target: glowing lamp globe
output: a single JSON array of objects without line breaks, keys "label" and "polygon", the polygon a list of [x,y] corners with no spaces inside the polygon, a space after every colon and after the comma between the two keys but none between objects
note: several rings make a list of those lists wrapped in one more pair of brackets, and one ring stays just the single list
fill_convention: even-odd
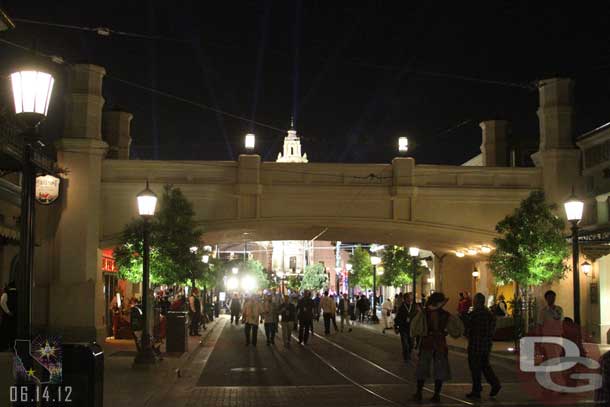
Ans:
[{"label": "glowing lamp globe", "polygon": [[381,258],[377,256],[372,256],[370,257],[371,263],[372,265],[376,266],[380,264],[381,262]]},{"label": "glowing lamp globe", "polygon": [[415,257],[419,256],[419,248],[415,247],[409,247],[409,255],[413,257]]},{"label": "glowing lamp globe", "polygon": [[455,253],[458,258],[461,258],[465,256],[465,253],[462,251],[456,251]]},{"label": "glowing lamp globe", "polygon": [[30,123],[36,125],[41,119],[47,115],[53,88],[54,80],[53,76],[48,73],[37,70],[22,70],[11,74],[10,77],[16,114],[27,117],[31,117],[34,123]]},{"label": "glowing lamp globe", "polygon": [[480,275],[479,271],[475,269],[472,273],[473,278],[475,278],[475,279],[479,277]]},{"label": "glowing lamp globe", "polygon": [[205,254],[202,257],[202,262],[205,264],[209,263],[209,255]]},{"label": "glowing lamp globe", "polygon": [[584,202],[580,200],[573,194],[564,204],[564,208],[566,213],[567,220],[573,222],[579,222],[582,218],[583,211],[584,207]]},{"label": "glowing lamp globe", "polygon": [[245,139],[245,148],[249,150],[251,150],[255,148],[255,135],[251,133],[250,134],[246,134]]},{"label": "glowing lamp globe", "polygon": [[157,202],[158,199],[155,193],[149,189],[148,180],[146,183],[146,188],[141,192],[137,196],[138,209],[140,216],[146,218],[154,216]]},{"label": "glowing lamp globe", "polygon": [[353,265],[349,263],[347,263],[346,265],[346,269],[348,272],[352,272],[351,271],[353,267]]},{"label": "glowing lamp globe", "polygon": [[237,267],[233,267],[232,269],[232,273],[234,274],[238,274],[239,273],[239,269]]},{"label": "glowing lamp globe", "polygon": [[398,142],[398,151],[401,153],[406,153],[408,150],[408,138],[406,137],[399,137]]},{"label": "glowing lamp globe", "polygon": [[592,265],[588,262],[586,261],[581,264],[581,268],[586,277],[587,277],[592,270]]}]

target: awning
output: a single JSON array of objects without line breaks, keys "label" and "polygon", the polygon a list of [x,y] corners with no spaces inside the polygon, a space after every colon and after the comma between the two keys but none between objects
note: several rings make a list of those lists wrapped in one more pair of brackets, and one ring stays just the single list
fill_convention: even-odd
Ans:
[{"label": "awning", "polygon": [[580,247],[582,251],[586,256],[594,261],[603,256],[610,254],[610,227],[607,223],[603,225],[596,225],[593,227],[584,228],[579,230],[578,237]]}]

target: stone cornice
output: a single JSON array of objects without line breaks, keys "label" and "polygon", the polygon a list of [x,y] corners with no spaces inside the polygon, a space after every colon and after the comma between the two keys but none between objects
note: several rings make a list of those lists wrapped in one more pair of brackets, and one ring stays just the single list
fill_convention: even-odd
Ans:
[{"label": "stone cornice", "polygon": [[86,138],[63,138],[56,141],[55,144],[58,152],[64,152],[85,153],[93,155],[105,155],[109,147],[107,143],[101,140]]}]

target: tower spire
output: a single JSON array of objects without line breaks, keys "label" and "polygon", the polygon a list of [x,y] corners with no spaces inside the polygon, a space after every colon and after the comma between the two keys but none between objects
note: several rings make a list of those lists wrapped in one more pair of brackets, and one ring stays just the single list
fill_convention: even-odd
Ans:
[{"label": "tower spire", "polygon": [[290,123],[290,130],[295,130],[294,125],[294,116],[291,116]]}]

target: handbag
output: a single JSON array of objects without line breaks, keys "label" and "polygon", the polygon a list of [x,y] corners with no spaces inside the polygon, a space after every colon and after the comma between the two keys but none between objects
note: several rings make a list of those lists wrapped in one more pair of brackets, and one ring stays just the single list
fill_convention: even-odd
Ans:
[{"label": "handbag", "polygon": [[454,315],[450,315],[447,325],[447,331],[449,335],[453,338],[458,338],[464,335],[464,325],[461,319]]},{"label": "handbag", "polygon": [[411,321],[410,324],[410,336],[413,337],[426,336],[428,332],[427,326],[427,322],[424,311],[419,310],[418,311]]}]

